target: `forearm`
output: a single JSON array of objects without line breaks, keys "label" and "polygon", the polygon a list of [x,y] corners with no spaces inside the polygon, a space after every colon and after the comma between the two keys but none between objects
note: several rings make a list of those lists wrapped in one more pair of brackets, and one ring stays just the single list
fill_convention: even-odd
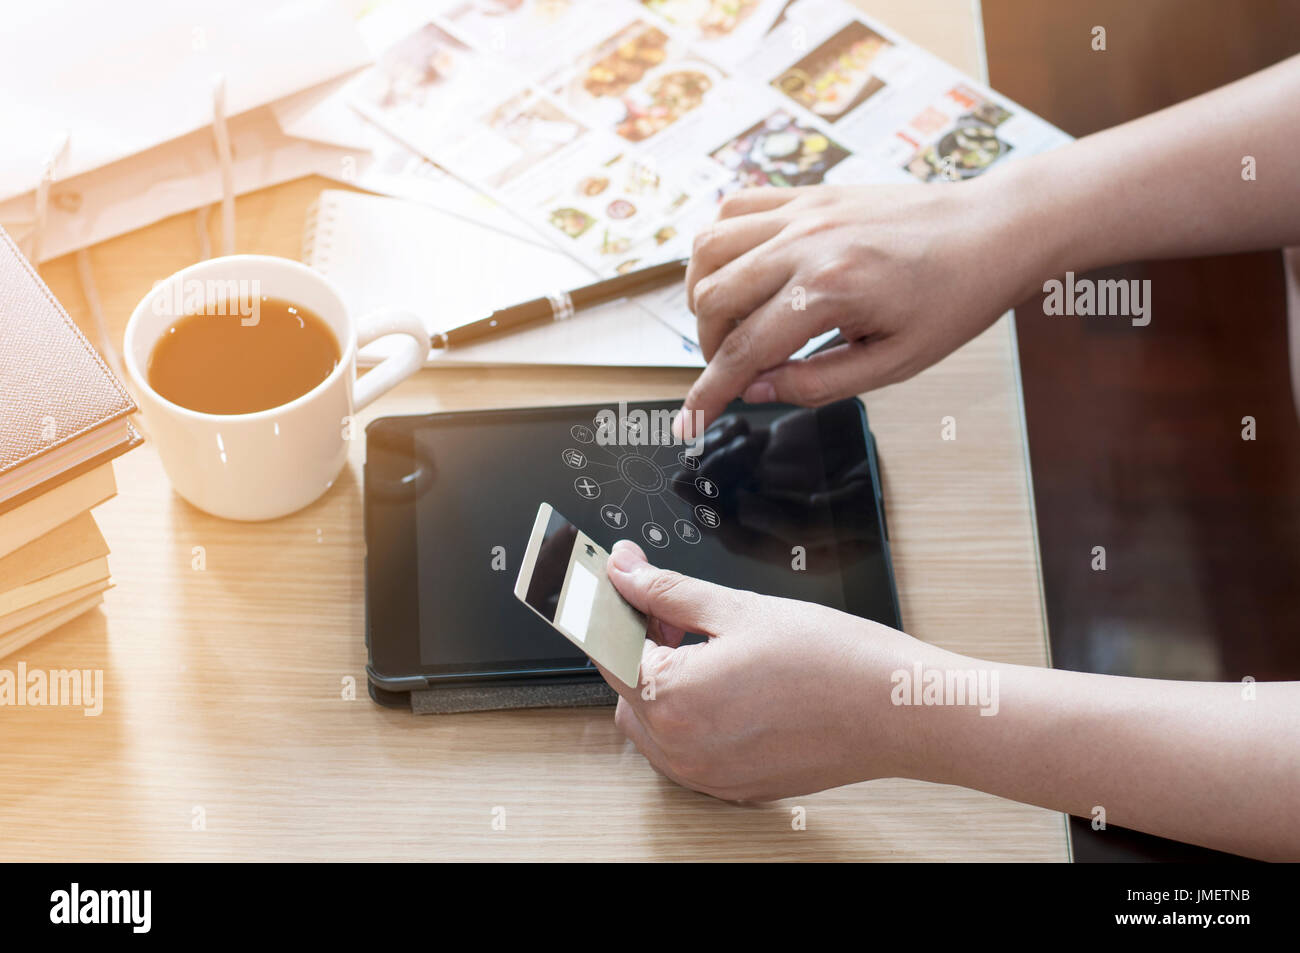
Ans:
[{"label": "forearm", "polygon": [[928,668],[996,672],[996,714],[982,716],[978,706],[930,705],[897,707],[902,774],[926,780],[956,784],[1085,817],[1104,807],[1106,822],[1250,856],[1297,860],[1300,854],[1300,682],[1255,684],[1253,700],[1246,697],[1241,684],[1183,682],[1106,676],[988,663],[925,647],[920,656]]},{"label": "forearm", "polygon": [[[1015,240],[1025,256],[1033,258],[1041,280],[1068,270],[1080,271],[1133,260],[1225,253],[1300,244],[1300,164],[1294,151],[1300,139],[1300,59],[1299,55],[1229,85],[1161,111],[1087,137],[1052,152],[1015,162],[976,181],[988,192],[987,204],[1011,207]],[[1247,155],[1254,158],[1254,179],[1242,177]]]}]

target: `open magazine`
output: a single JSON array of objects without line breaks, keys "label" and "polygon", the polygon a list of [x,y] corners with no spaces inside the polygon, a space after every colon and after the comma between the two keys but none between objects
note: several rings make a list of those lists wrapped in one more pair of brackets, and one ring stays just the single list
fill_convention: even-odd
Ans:
[{"label": "open magazine", "polygon": [[[740,187],[955,181],[979,175],[998,163],[1067,143],[1069,136],[838,0],[500,0],[422,5],[411,25],[350,88],[351,105],[395,138],[493,198],[538,233],[601,277],[688,255],[694,234],[713,219],[722,197]],[[670,288],[643,301],[664,322],[691,339],[696,331],[681,288]]]}]

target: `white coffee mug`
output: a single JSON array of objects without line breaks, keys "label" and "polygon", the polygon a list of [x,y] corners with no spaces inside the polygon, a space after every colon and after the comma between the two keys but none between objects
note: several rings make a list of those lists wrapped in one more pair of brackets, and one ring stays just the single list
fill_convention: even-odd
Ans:
[{"label": "white coffee mug", "polygon": [[[355,413],[423,366],[430,345],[427,331],[417,315],[400,311],[384,311],[354,320],[335,287],[322,275],[299,262],[271,256],[235,255],[210,260],[185,268],[160,283],[137,305],[128,323],[124,339],[125,364],[140,403],[149,435],[176,492],[199,508],[217,516],[239,520],[265,520],[289,514],[314,501],[331,487],[346,462],[350,438],[361,431],[352,425]],[[195,300],[219,300],[233,306],[247,294],[283,299],[313,311],[328,325],[339,343],[341,358],[329,375],[310,391],[280,406],[252,413],[223,415],[194,411],[171,402],[149,386],[147,368],[156,341],[176,319],[195,310]],[[406,339],[392,355],[357,380],[357,348],[386,335],[403,335]]]}]

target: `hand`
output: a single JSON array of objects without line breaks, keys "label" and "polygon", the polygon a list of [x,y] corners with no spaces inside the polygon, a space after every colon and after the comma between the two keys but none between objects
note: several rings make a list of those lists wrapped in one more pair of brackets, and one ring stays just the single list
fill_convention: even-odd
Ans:
[{"label": "hand", "polygon": [[[746,189],[726,198],[716,223],[697,237],[686,279],[689,303],[697,318],[701,346],[708,365],[687,396],[681,420],[690,435],[712,422],[735,396],[754,402],[784,401],[812,407],[907,378],[935,362],[989,326],[1003,312],[1029,295],[1048,267],[1038,250],[1048,246],[1018,220],[1010,195],[995,175],[954,184]],[[788,359],[811,338],[837,327],[847,342],[801,361]]]},{"label": "hand", "polygon": [[[909,644],[920,645],[902,633],[825,607],[734,590],[650,566],[638,546],[621,540],[612,551],[607,574],[624,597],[651,619],[638,689],[629,688],[610,676],[605,678],[621,695],[615,715],[617,725],[658,770],[681,785],[727,800],[771,800],[898,773],[900,746],[891,733],[899,720],[890,701],[890,672],[912,663],[903,660]],[[680,645],[685,631],[708,635],[706,643]]]}]

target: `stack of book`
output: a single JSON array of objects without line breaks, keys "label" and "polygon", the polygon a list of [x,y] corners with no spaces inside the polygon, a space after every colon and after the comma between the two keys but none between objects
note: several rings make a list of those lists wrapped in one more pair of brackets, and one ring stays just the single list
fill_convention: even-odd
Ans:
[{"label": "stack of book", "polygon": [[98,605],[109,586],[108,548],[90,511],[117,492],[111,460],[142,442],[128,419],[137,407],[4,230],[0,228],[0,658]]}]

